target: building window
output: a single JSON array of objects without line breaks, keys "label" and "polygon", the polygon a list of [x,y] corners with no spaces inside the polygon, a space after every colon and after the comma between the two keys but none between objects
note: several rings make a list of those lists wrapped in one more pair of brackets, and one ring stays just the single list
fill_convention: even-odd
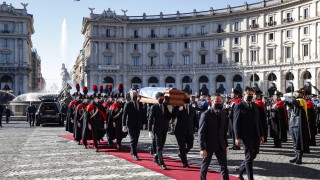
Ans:
[{"label": "building window", "polygon": [[173,37],[173,30],[172,29],[168,29],[168,37]]},{"label": "building window", "polygon": [[8,39],[4,39],[3,41],[3,45],[4,47],[8,47],[9,45],[9,40]]},{"label": "building window", "polygon": [[256,35],[252,35],[251,37],[251,41],[252,43],[256,43]]},{"label": "building window", "polygon": [[155,49],[155,44],[152,43],[151,45],[151,49]]},{"label": "building window", "polygon": [[224,54],[220,53],[218,55],[218,64],[222,64],[223,59],[223,55]]},{"label": "building window", "polygon": [[222,47],[223,45],[223,40],[222,39],[218,39],[218,47]]},{"label": "building window", "polygon": [[252,19],[251,22],[252,25],[256,25],[256,19]]},{"label": "building window", "polygon": [[106,65],[110,65],[111,63],[112,56],[111,58],[111,56],[107,56],[106,59]]},{"label": "building window", "polygon": [[184,29],[184,35],[187,36],[189,35],[189,29],[190,28],[186,27]]},{"label": "building window", "polygon": [[274,33],[269,33],[269,40],[272,41],[274,40]]},{"label": "building window", "polygon": [[256,50],[252,50],[251,52],[250,50],[250,57],[251,61],[256,61],[257,59],[257,51]]},{"label": "building window", "polygon": [[287,47],[285,48],[286,58],[291,58],[292,56],[292,52],[291,47]]},{"label": "building window", "polygon": [[151,36],[152,38],[156,37],[155,32],[155,30],[151,30]]},{"label": "building window", "polygon": [[274,50],[272,49],[268,49],[268,60],[273,60],[274,58]]},{"label": "building window", "polygon": [[234,44],[238,44],[236,45],[240,44],[239,41],[239,37],[235,37],[234,40]]},{"label": "building window", "polygon": [[111,30],[110,29],[106,29],[106,37],[110,37],[111,35]]},{"label": "building window", "polygon": [[217,34],[218,33],[224,32],[223,27],[222,29],[222,24],[218,24]]},{"label": "building window", "polygon": [[139,66],[139,57],[134,57],[133,59],[134,63],[133,61],[134,65],[135,66]]},{"label": "building window", "polygon": [[5,63],[5,64],[10,62],[10,54],[4,54],[2,55],[3,59],[3,63]]},{"label": "building window", "polygon": [[111,44],[110,43],[106,43],[106,49],[111,49]]},{"label": "building window", "polygon": [[201,64],[206,64],[206,55],[201,55]]},{"label": "building window", "polygon": [[184,48],[189,48],[189,43],[188,42],[184,42]]},{"label": "building window", "polygon": [[151,66],[155,66],[156,64],[156,57],[151,57],[150,60],[151,61],[150,64]]},{"label": "building window", "polygon": [[138,34],[138,30],[134,30],[134,38],[138,38],[139,37]]},{"label": "building window", "polygon": [[287,38],[291,38],[292,36],[292,30],[287,30],[286,32],[286,36]]},{"label": "building window", "polygon": [[235,22],[234,26],[234,30],[237,31],[239,31],[239,22]]},{"label": "building window", "polygon": [[169,56],[171,57],[167,57],[167,60],[168,66],[172,66],[173,64],[173,57]]},{"label": "building window", "polygon": [[291,19],[292,18],[292,14],[290,12],[286,14],[287,18],[287,19]]},{"label": "building window", "polygon": [[183,56],[184,61],[184,65],[189,65],[190,63],[190,56]]},{"label": "building window", "polygon": [[134,50],[138,50],[138,44],[134,44],[133,46]]},{"label": "building window", "polygon": [[305,56],[309,56],[309,46],[310,45],[306,44],[304,45],[303,46],[303,55]]},{"label": "building window", "polygon": [[269,23],[273,23],[273,16],[269,16]]},{"label": "building window", "polygon": [[309,33],[309,27],[304,27],[304,35],[308,35]]},{"label": "building window", "polygon": [[172,43],[168,43],[168,50],[172,50],[173,48],[173,47]]},{"label": "building window", "polygon": [[309,10],[310,9],[306,8],[304,10],[304,19],[307,19],[309,16]]},{"label": "building window", "polygon": [[4,24],[3,27],[3,33],[9,33],[9,25],[8,24]]},{"label": "building window", "polygon": [[201,26],[201,34],[205,34],[206,32],[206,27],[205,26]]},{"label": "building window", "polygon": [[201,48],[205,48],[206,47],[205,42],[206,41],[201,41]]},{"label": "building window", "polygon": [[239,57],[240,53],[239,52],[235,52],[234,55],[234,60],[236,63],[240,62],[240,55]]}]

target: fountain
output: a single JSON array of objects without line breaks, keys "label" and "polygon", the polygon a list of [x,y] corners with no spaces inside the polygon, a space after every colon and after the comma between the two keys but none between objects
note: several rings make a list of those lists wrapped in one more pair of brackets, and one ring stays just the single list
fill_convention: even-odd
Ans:
[{"label": "fountain", "polygon": [[[31,103],[37,106],[36,107],[41,103],[41,98],[45,96],[54,96],[60,104],[64,103],[69,104],[69,103],[72,99],[70,92],[71,87],[69,84],[73,85],[72,84],[70,76],[64,63],[67,62],[68,43],[67,26],[67,21],[68,20],[64,19],[62,24],[61,39],[61,44],[62,66],[61,70],[62,82],[61,92],[45,93],[29,93],[20,95],[7,100],[7,103],[10,102],[11,109],[15,116],[21,116],[26,115],[26,109],[30,104]],[[1,98],[1,91],[0,93],[0,100]]]}]

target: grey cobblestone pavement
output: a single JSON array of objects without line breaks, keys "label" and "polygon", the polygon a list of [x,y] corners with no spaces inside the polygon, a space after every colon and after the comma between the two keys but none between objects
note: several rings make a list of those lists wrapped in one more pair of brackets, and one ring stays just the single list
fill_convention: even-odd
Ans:
[{"label": "grey cobblestone pavement", "polygon": [[[150,170],[117,157],[103,153],[97,153],[91,149],[85,149],[74,142],[63,138],[58,137],[58,135],[70,135],[62,127],[52,126],[45,126],[33,128],[29,128],[27,123],[22,121],[15,121],[8,124],[3,124],[3,128],[0,128],[0,140],[1,144],[0,153],[0,179],[146,179],[150,180],[155,179],[159,180],[164,179],[171,179],[161,174]],[[272,144],[271,139],[267,144],[262,145],[260,153],[254,163],[254,171],[256,179],[320,179],[320,146],[311,147],[311,154],[305,154],[303,165],[295,165],[287,162],[293,157],[291,141],[286,142],[281,149],[277,149],[271,148]],[[234,168],[240,164],[244,157],[243,150],[238,151],[230,150],[228,153],[228,162],[230,173],[234,175]],[[167,141],[165,146],[164,155],[178,159],[178,149],[174,135],[168,135]],[[189,162],[193,164],[199,165],[201,160],[198,147],[197,137],[195,137],[194,147],[188,155]],[[147,150],[151,142],[146,131],[143,131],[140,138],[139,148]],[[211,169],[218,171],[218,167],[215,160],[213,159]],[[128,145],[129,138],[125,138],[122,145]],[[317,142],[320,143],[320,137],[317,135]]]}]

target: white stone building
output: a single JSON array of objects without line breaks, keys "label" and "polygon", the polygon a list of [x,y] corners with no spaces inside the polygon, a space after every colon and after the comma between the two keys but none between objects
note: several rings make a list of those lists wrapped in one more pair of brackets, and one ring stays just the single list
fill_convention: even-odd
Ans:
[{"label": "white stone building", "polygon": [[[231,88],[242,87],[257,84],[263,92],[267,92],[272,83],[282,92],[290,91],[290,86],[293,85],[295,90],[302,87],[308,82],[316,87],[320,87],[320,63],[319,59],[320,51],[320,2],[316,0],[265,0],[252,4],[246,3],[242,6],[236,7],[227,6],[227,8],[216,10],[211,7],[209,11],[185,13],[176,12],[175,14],[152,16],[127,16],[125,10],[121,16],[109,9],[100,14],[95,14],[91,8],[90,16],[84,18],[82,32],[85,37],[82,52],[79,56],[73,72],[76,81],[90,87],[94,84],[101,85],[124,83],[126,91],[136,84],[140,87],[151,86],[167,86],[171,85],[179,89],[184,89],[189,84],[193,94],[198,94],[205,83],[210,93],[219,92],[230,93]],[[317,93],[316,89],[312,88],[312,93]]]},{"label": "white stone building", "polygon": [[17,9],[10,5],[5,2],[0,5],[0,90],[6,90],[11,89],[10,91],[16,95],[29,92],[31,86],[30,77],[29,75],[31,71],[31,51],[32,45],[31,36],[34,32],[33,21],[33,15],[27,13],[27,4],[22,4],[24,9]]}]

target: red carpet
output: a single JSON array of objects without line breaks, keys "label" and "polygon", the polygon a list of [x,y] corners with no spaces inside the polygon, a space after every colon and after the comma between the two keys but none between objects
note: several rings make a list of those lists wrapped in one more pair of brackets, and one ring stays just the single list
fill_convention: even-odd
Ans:
[{"label": "red carpet", "polygon": [[[111,149],[107,148],[107,143],[108,142],[104,141],[99,144],[99,151],[124,159],[130,162],[144,167],[153,171],[157,172],[174,179],[193,180],[200,179],[200,167],[195,165],[190,164],[190,168],[186,169],[187,168],[182,168],[182,165],[181,161],[165,156],[164,157],[164,161],[168,169],[169,170],[163,170],[158,166],[154,164],[153,160],[153,156],[148,153],[148,152],[140,150],[138,155],[140,160],[136,162],[130,154],[130,147],[122,146],[121,152],[115,149]],[[221,179],[221,174],[210,170],[207,175],[207,179]],[[58,137],[67,138],[65,139],[74,140],[72,135],[62,135]],[[233,176],[230,176],[230,180],[235,180],[239,178]],[[88,141],[88,147],[92,147],[92,141]]]}]

